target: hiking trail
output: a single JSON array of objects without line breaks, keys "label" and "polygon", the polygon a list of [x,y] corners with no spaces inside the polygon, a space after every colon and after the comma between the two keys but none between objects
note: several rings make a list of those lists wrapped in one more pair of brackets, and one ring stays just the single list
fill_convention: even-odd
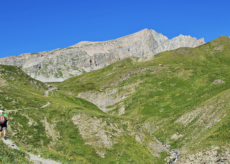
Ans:
[{"label": "hiking trail", "polygon": [[[29,155],[29,159],[28,157],[27,159],[35,164],[62,164],[60,163],[49,159],[45,159],[39,156],[37,156],[31,153],[27,152],[25,153]],[[14,142],[8,139],[7,140],[3,139],[1,140],[9,147],[13,149],[15,149],[19,150],[19,149],[16,144],[12,143]],[[9,110],[5,110],[4,113],[8,113],[7,114],[11,112],[15,112],[28,109],[32,109],[30,108],[26,108],[24,109]],[[41,107],[37,108],[34,109],[40,109],[45,108],[50,105],[50,102],[48,102],[48,103]],[[46,91],[45,92],[45,96],[48,97],[49,92],[52,90],[54,90],[54,88],[52,88]]]},{"label": "hiking trail", "polygon": [[53,90],[58,90],[58,88],[48,85],[49,89],[44,92],[44,94],[47,98],[49,96],[49,92]]},{"label": "hiking trail", "polygon": [[[11,112],[15,112],[28,109],[33,109],[31,108],[23,108],[25,109],[21,109],[9,110],[5,110],[4,113],[9,114]],[[50,102],[49,102],[43,106],[38,108],[33,108],[36,109],[40,109],[48,107],[50,104]]]},{"label": "hiking trail", "polygon": [[[60,163],[49,159],[45,159],[39,156],[37,156],[28,152],[24,152],[29,155],[29,159],[28,157],[27,159],[35,164],[62,164]],[[3,142],[9,147],[13,149],[15,149],[19,150],[19,149],[16,144],[14,144],[11,140],[7,139],[8,140],[2,139]]]}]

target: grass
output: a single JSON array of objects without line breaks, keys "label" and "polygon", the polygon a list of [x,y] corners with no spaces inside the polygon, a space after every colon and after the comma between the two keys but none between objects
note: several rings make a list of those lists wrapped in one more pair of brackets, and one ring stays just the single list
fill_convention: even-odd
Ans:
[{"label": "grass", "polygon": [[[170,144],[172,148],[179,149],[186,147],[187,150],[192,152],[204,149],[208,149],[213,145],[222,146],[230,143],[228,123],[229,121],[229,103],[227,95],[230,93],[230,86],[228,85],[230,81],[230,39],[224,35],[215,40],[196,48],[180,48],[176,50],[164,52],[157,55],[151,60],[141,62],[137,62],[137,58],[127,58],[101,69],[75,77],[69,79],[56,85],[63,90],[70,91],[76,95],[81,92],[91,91],[100,92],[104,92],[108,89],[117,88],[121,94],[127,92],[123,87],[142,81],[135,88],[135,92],[131,94],[126,98],[120,102],[113,105],[113,109],[110,113],[117,113],[121,103],[125,106],[125,115],[122,117],[127,119],[134,118],[144,125],[151,124],[147,131],[157,137],[162,143]],[[188,113],[200,108],[200,112],[192,118],[192,121],[186,125],[178,120],[185,117]],[[183,136],[175,140],[170,138],[177,133]],[[217,79],[223,79],[223,83],[216,84],[212,83]],[[218,118],[222,121],[217,122]],[[164,66],[159,66],[160,63]]]},{"label": "grass", "polygon": [[[187,150],[183,155],[209,149],[214,145],[219,146],[221,151],[221,147],[230,144],[229,136],[230,104],[228,100],[230,96],[229,84],[230,80],[230,39],[223,36],[211,42],[196,48],[182,48],[172,51],[164,52],[147,61],[138,62],[138,58],[127,58],[96,71],[85,73],[79,76],[71,78],[61,83],[50,83],[63,91],[51,91],[48,97],[43,96],[48,87],[43,83],[32,79],[18,68],[11,66],[0,66],[0,94],[1,108],[10,110],[23,109],[19,111],[9,113],[9,131],[12,139],[20,146],[21,150],[31,152],[64,163],[160,163],[164,163],[165,157],[169,155],[166,151],[159,152],[157,157],[152,155],[148,147],[149,143],[156,143],[154,136],[163,143],[170,144],[173,149]],[[126,94],[128,86],[133,85],[136,89],[118,103],[109,106],[114,109],[107,114],[102,112],[97,106],[85,100],[75,97],[78,93],[89,91],[102,93],[114,88],[118,92],[117,96]],[[78,121],[86,127],[90,125],[86,132],[77,126],[72,120],[73,116],[83,116]],[[95,143],[100,143],[100,134],[105,134],[106,141],[114,142],[110,148],[105,147],[104,143],[95,146]],[[122,105],[125,109],[125,114],[121,116],[116,115]],[[97,151],[106,151],[105,158],[100,157]],[[135,140],[136,135],[143,137],[142,143]],[[217,79],[223,79],[223,83],[216,84],[212,83]],[[85,139],[83,133],[87,133],[91,138]],[[49,106],[45,108],[39,108],[49,102]],[[6,154],[1,158],[8,158],[11,156]],[[100,131],[93,131],[96,127]],[[157,151],[157,147],[153,147],[154,151]],[[180,137],[174,139],[175,135]],[[70,91],[73,95],[67,94]],[[121,134],[117,135],[120,129]]]},{"label": "grass", "polygon": [[[127,129],[127,126],[123,126],[123,122],[129,120],[116,116],[111,116],[102,112],[100,109],[93,104],[87,101],[65,93],[61,91],[51,91],[48,97],[44,97],[44,92],[49,89],[45,84],[31,78],[18,68],[13,66],[0,66],[1,79],[0,83],[4,82],[4,86],[0,86],[0,97],[2,108],[5,110],[15,110],[15,112],[11,112],[7,115],[11,118],[8,123],[9,127],[9,133],[10,137],[20,148],[24,152],[30,152],[57,161],[68,164],[74,163],[115,163],[113,161],[130,163],[130,159],[134,163],[147,163],[150,161],[157,161],[162,163],[166,153],[162,152],[161,158],[153,157],[148,151],[145,146],[143,146],[134,139],[135,136],[123,132],[120,137],[113,136],[116,140],[116,142],[111,149],[102,148],[102,150],[106,152],[105,158],[101,158],[96,152],[95,148],[86,142],[83,138],[77,126],[73,124],[72,117],[75,115],[80,115],[84,114],[93,119],[106,121],[109,126],[115,124],[121,128]],[[107,129],[108,134],[116,134],[115,129]],[[4,154],[2,158],[6,159],[12,157],[8,154]],[[49,102],[51,104],[45,108],[39,108]],[[96,142],[93,137],[90,141]],[[121,156],[117,155],[120,153],[125,153]],[[137,150],[141,155],[136,155]],[[133,122],[131,126],[135,126]]]},{"label": "grass", "polygon": [[15,149],[8,148],[8,146],[3,143],[4,142],[0,140],[0,155],[1,153],[0,159],[0,163],[8,164],[15,163],[31,164],[33,163],[29,161],[25,158],[26,156],[27,155],[23,152]]}]

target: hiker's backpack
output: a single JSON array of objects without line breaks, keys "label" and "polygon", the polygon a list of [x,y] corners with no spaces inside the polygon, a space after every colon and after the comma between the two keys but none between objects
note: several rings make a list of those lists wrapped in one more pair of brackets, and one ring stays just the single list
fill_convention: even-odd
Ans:
[{"label": "hiker's backpack", "polygon": [[4,123],[6,120],[4,116],[5,115],[0,115],[0,124],[4,124]]}]

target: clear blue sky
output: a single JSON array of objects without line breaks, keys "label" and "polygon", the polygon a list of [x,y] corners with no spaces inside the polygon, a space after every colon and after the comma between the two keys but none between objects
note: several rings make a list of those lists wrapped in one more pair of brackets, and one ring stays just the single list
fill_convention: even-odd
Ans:
[{"label": "clear blue sky", "polygon": [[12,56],[30,52],[38,52],[68,47],[81,41],[102,41],[114,39],[137,32],[145,28],[152,29],[170,38],[178,36],[179,34],[188,35],[198,38],[204,37],[206,42],[210,41],[222,35],[230,36],[230,0],[138,0],[0,0],[0,57]]}]

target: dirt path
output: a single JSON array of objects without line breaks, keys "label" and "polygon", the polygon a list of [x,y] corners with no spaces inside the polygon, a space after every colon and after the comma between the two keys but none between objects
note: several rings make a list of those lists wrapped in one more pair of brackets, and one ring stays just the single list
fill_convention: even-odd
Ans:
[{"label": "dirt path", "polygon": [[44,108],[50,105],[50,102],[47,103],[47,104],[39,108]]},{"label": "dirt path", "polygon": [[[9,114],[7,113],[14,112],[21,111],[21,110],[32,109],[30,108],[26,108],[24,109],[9,110],[5,110],[4,113]],[[45,108],[50,105],[50,102],[48,102],[48,103],[41,107],[37,108],[34,109],[40,109]]]},{"label": "dirt path", "polygon": [[57,88],[53,87],[44,92],[44,94],[47,98],[49,96],[49,92],[53,90],[57,90]]},{"label": "dirt path", "polygon": [[[29,160],[35,164],[62,164],[60,163],[49,159],[45,159],[39,156],[37,156],[28,152],[25,153],[29,155],[28,161]],[[7,139],[8,140],[2,139],[3,142],[10,147],[10,148],[19,150],[19,149],[16,144],[14,144],[11,140]],[[22,110],[26,110],[27,108],[26,107],[26,109],[22,109],[10,110],[5,110],[4,113],[9,114],[7,113],[20,111]],[[50,91],[54,90],[57,88],[52,88],[46,91],[45,92],[45,96],[48,97]],[[50,105],[50,102],[48,102],[48,103],[41,107],[37,108],[34,109],[40,109],[45,108]],[[30,109],[32,108],[29,108],[28,109]]]},{"label": "dirt path", "polygon": [[[49,159],[45,159],[39,156],[37,156],[33,154],[27,152],[25,153],[29,155],[28,161],[29,160],[35,164],[62,164],[60,163]],[[16,144],[14,144],[11,140],[7,139],[8,140],[2,139],[3,142],[10,147],[10,148],[19,150],[19,149]]]}]

